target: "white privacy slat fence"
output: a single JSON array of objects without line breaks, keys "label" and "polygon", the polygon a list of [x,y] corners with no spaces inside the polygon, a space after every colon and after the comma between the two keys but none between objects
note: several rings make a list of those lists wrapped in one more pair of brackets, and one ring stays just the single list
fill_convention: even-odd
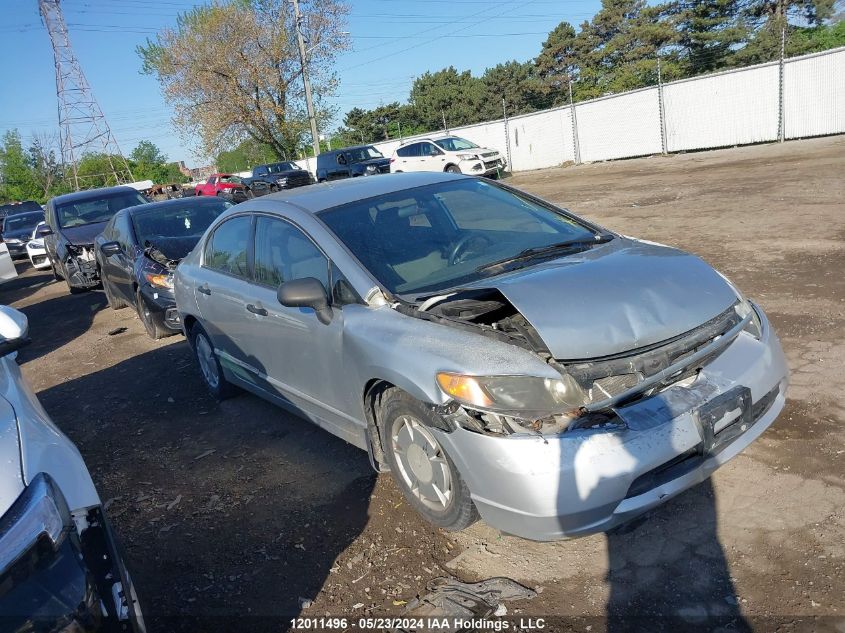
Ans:
[{"label": "white privacy slat fence", "polygon": [[[482,146],[495,148],[508,155],[511,171],[521,171],[555,166],[568,162],[597,161],[656,154],[664,151],[673,152],[731,146],[804,137],[845,133],[845,47],[798,57],[779,61],[697,77],[577,103],[574,108],[576,126],[572,122],[573,108],[569,106],[474,125],[451,128],[448,132],[466,138]],[[401,141],[393,140],[374,144],[386,156],[391,155]],[[405,138],[404,142],[427,135]],[[661,119],[661,96],[664,114]],[[307,166],[313,171],[313,160]]]}]

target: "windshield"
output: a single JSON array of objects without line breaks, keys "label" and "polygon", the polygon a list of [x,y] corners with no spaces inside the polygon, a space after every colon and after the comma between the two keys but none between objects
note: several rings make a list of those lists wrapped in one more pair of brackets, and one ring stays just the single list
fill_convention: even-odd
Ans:
[{"label": "windshield", "polygon": [[369,147],[356,148],[349,150],[348,153],[351,158],[351,162],[355,163],[373,159],[384,158],[384,157],[378,150],[373,147],[367,146]]},{"label": "windshield", "polygon": [[266,165],[268,173],[278,173],[288,171],[296,170],[299,168],[297,166],[289,162],[285,162],[281,163]]},{"label": "windshield", "polygon": [[233,175],[221,175],[218,180],[219,183],[234,183],[238,184],[242,183],[242,179],[240,177]]},{"label": "windshield", "polygon": [[108,221],[115,213],[124,208],[148,203],[148,200],[135,190],[104,195],[102,197],[92,198],[57,205],[55,209],[59,227],[67,228]]},{"label": "windshield", "polygon": [[133,212],[131,216],[136,237],[140,246],[153,245],[161,251],[170,259],[181,259],[193,248],[210,224],[224,211],[234,205],[221,199],[203,199],[189,198],[182,204],[167,204]]},{"label": "windshield", "polygon": [[434,140],[434,143],[443,149],[449,151],[457,151],[477,148],[480,146],[459,137],[448,137],[443,139]]},{"label": "windshield", "polygon": [[596,233],[563,213],[488,182],[472,179],[466,179],[424,186],[349,204],[322,212],[319,216],[380,283],[394,294],[416,294],[439,290],[473,282],[498,271],[490,265],[519,255],[528,249],[539,249],[564,242],[595,241]]},{"label": "windshield", "polygon": [[44,213],[40,211],[34,212],[11,215],[6,217],[2,232],[8,233],[25,229],[31,231],[40,222],[44,221]]}]

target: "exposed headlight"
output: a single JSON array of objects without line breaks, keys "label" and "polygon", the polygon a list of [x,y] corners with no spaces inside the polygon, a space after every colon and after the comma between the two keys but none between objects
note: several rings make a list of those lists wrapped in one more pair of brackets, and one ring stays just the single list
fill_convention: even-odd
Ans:
[{"label": "exposed headlight", "polygon": [[475,154],[457,154],[457,158],[460,160],[477,160],[479,157]]},{"label": "exposed headlight", "polygon": [[46,539],[54,549],[58,548],[64,539],[70,524],[70,515],[65,501],[59,489],[48,475],[41,473],[35,477],[16,501],[0,520],[0,573],[4,572],[42,539]]},{"label": "exposed headlight", "polygon": [[438,385],[448,395],[460,402],[477,408],[498,411],[548,413],[576,409],[588,403],[588,396],[571,376],[563,375],[558,379],[553,379],[531,376],[471,376],[453,373],[442,372],[437,374]]},{"label": "exposed headlight", "polygon": [[759,340],[762,335],[762,327],[759,315],[751,302],[744,298],[736,304],[735,310],[741,319],[745,319],[750,313],[751,317],[751,321],[745,326],[744,330]]},{"label": "exposed headlight", "polygon": [[174,286],[173,274],[159,274],[145,273],[146,280],[154,287],[172,290]]}]

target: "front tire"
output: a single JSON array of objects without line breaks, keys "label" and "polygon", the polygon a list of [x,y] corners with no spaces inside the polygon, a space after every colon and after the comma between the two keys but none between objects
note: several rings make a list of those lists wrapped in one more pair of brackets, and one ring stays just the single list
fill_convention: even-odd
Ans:
[{"label": "front tire", "polygon": [[143,298],[139,288],[136,292],[136,307],[139,318],[142,322],[149,337],[156,341],[168,335],[167,331],[160,327],[153,316],[151,311]]},{"label": "front tire", "polygon": [[478,519],[477,511],[471,499],[469,491],[459,472],[431,430],[438,422],[431,411],[404,391],[394,388],[382,394],[378,410],[379,423],[385,457],[395,480],[408,502],[429,522],[437,527],[452,531],[462,531]]},{"label": "front tire", "polygon": [[101,277],[104,293],[106,297],[108,305],[114,310],[118,310],[126,307],[126,303],[123,299],[118,299],[114,294],[107,279],[101,275]]},{"label": "front tire", "polygon": [[448,165],[445,170],[446,172],[451,173],[461,174],[462,173],[459,167],[455,165]]},{"label": "front tire", "polygon": [[202,379],[211,395],[218,400],[224,400],[237,394],[237,388],[226,380],[210,339],[204,329],[196,323],[189,331],[189,335],[192,347],[199,366]]}]

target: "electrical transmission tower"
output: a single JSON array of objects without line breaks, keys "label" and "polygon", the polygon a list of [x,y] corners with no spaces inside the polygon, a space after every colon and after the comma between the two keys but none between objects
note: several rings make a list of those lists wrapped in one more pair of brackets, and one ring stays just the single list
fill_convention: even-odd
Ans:
[{"label": "electrical transmission tower", "polygon": [[120,185],[134,180],[130,168],[119,147],[86,79],[79,62],[72,49],[59,0],[39,0],[39,9],[50,37],[54,55],[62,159],[66,170],[70,170],[75,189],[84,188],[84,177],[78,173],[78,159],[88,152],[101,153],[106,157],[105,173],[95,175]]}]

